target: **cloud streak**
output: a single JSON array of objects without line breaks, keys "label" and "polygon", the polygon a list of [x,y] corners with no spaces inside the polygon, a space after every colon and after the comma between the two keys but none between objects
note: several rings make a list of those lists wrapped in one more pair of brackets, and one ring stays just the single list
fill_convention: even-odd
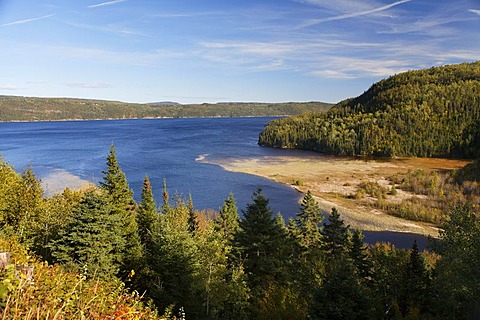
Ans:
[{"label": "cloud streak", "polygon": [[380,7],[371,9],[338,15],[336,16],[329,17],[309,20],[298,26],[299,29],[315,25],[326,22],[346,19],[358,17],[372,14],[381,12],[387,10],[391,8],[411,1],[412,0],[402,0]]},{"label": "cloud streak", "polygon": [[56,14],[51,14],[43,16],[34,18],[20,20],[8,23],[3,24],[0,26],[4,27],[16,25],[24,24],[32,22],[49,18],[55,15]]},{"label": "cloud streak", "polygon": [[0,90],[8,90],[12,91],[17,90],[20,88],[17,86],[12,84],[8,84],[6,85],[0,85]]},{"label": "cloud streak", "polygon": [[111,1],[104,2],[97,4],[88,6],[88,8],[94,8],[106,6],[115,5],[115,4],[127,1],[128,0],[115,0]]},{"label": "cloud streak", "polygon": [[111,88],[112,86],[111,84],[103,83],[65,83],[64,85],[68,87],[74,88],[91,89],[100,89]]},{"label": "cloud streak", "polygon": [[474,9],[469,9],[469,12],[479,15],[480,15],[480,10]]}]

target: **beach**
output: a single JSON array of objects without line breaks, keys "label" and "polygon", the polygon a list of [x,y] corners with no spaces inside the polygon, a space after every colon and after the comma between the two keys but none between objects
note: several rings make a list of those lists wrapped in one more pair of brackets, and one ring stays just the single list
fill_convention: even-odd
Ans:
[{"label": "beach", "polygon": [[[383,159],[370,159],[338,157],[305,152],[306,155],[298,156],[280,156],[257,158],[226,158],[213,161],[205,160],[210,163],[220,165],[226,170],[234,172],[240,172],[264,177],[290,186],[305,194],[309,189],[324,212],[330,212],[333,207],[337,208],[346,224],[353,228],[368,231],[385,231],[406,232],[434,236],[438,236],[438,228],[431,224],[403,219],[391,216],[382,211],[347,197],[353,195],[362,181],[374,181],[388,188],[391,182],[387,178],[397,173],[412,170],[438,171],[459,169],[469,163],[465,161],[429,158]],[[388,195],[388,201],[401,201],[417,195],[399,189],[395,196]]]}]

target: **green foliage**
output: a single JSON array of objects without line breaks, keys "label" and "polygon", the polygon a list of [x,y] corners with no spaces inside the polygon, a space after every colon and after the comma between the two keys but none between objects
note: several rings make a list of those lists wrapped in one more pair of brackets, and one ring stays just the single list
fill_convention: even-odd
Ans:
[{"label": "green foliage", "polygon": [[200,104],[182,105],[173,103],[145,104],[124,103],[117,101],[59,98],[41,98],[6,96],[0,96],[0,121],[30,121],[63,120],[110,119],[154,118],[205,117],[231,117],[254,116],[276,116],[295,115],[310,111],[326,112],[333,104],[319,102],[287,103],[234,103]]},{"label": "green foliage", "polygon": [[477,95],[480,90],[480,62],[474,62],[433,68],[402,73],[376,83],[368,91],[357,97],[340,102],[325,114],[311,113],[270,122],[259,136],[259,144],[272,147],[305,149],[341,155],[382,156],[390,157],[399,156],[443,157],[475,157],[479,156],[480,100]]},{"label": "green foliage", "polygon": [[60,238],[51,245],[52,254],[55,261],[69,266],[75,270],[86,270],[90,276],[96,276],[104,278],[112,278],[118,274],[123,262],[123,254],[126,245],[125,240],[122,236],[122,216],[115,212],[114,208],[109,204],[104,195],[95,191],[91,191],[86,193],[84,197],[74,209],[71,221],[61,233]]},{"label": "green foliage", "polygon": [[348,230],[349,226],[345,226],[344,221],[342,220],[338,211],[336,208],[332,208],[331,214],[328,217],[328,222],[324,224],[322,232],[323,238],[323,242],[325,250],[331,258],[339,258],[346,254],[348,250],[349,246],[350,234]]},{"label": "green foliage", "polygon": [[103,179],[100,183],[100,186],[108,197],[108,203],[112,206],[113,214],[121,216],[122,228],[118,229],[119,236],[125,239],[125,245],[123,248],[123,257],[122,272],[123,276],[128,275],[131,271],[140,267],[139,262],[143,255],[142,248],[137,221],[137,212],[136,203],[133,198],[133,192],[129,187],[126,177],[119,165],[117,159],[114,145],[111,145],[109,154],[106,158],[107,162],[107,170],[101,172],[104,174]]}]

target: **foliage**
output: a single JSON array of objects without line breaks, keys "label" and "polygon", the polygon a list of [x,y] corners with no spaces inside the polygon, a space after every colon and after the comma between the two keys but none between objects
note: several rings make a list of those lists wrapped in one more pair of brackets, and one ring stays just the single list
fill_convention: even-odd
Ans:
[{"label": "foliage", "polygon": [[395,75],[376,83],[360,96],[340,102],[325,114],[309,113],[294,117],[274,120],[268,124],[259,137],[259,144],[265,146],[305,149],[341,155],[380,156],[392,157],[399,156],[443,157],[477,157],[479,153],[479,142],[480,100],[477,95],[480,90],[480,61],[407,72]]},{"label": "foliage", "polygon": [[319,102],[263,103],[227,103],[182,105],[173,103],[143,104],[126,103],[115,101],[61,98],[43,98],[8,96],[0,96],[0,121],[35,121],[58,120],[115,119],[154,118],[207,117],[231,117],[254,116],[277,116],[294,115],[309,111],[326,112],[333,104]]},{"label": "foliage", "polygon": [[118,319],[160,319],[155,310],[141,302],[140,297],[135,293],[128,293],[123,283],[117,280],[111,280],[107,281],[87,272],[68,272],[58,265],[49,265],[29,257],[24,246],[20,245],[14,240],[0,237],[0,248],[12,253],[12,262],[18,264],[27,264],[34,268],[34,281],[28,281],[21,276],[15,275],[12,264],[6,269],[0,271],[0,293],[8,281],[7,295],[0,295],[0,316],[4,319]]}]

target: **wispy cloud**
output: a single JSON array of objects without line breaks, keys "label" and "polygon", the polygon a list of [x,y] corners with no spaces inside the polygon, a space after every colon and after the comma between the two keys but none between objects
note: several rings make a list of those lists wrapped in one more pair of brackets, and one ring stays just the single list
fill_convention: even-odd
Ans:
[{"label": "wispy cloud", "polygon": [[100,89],[111,88],[112,86],[111,84],[105,83],[64,83],[65,86],[73,88],[92,89]]},{"label": "wispy cloud", "polygon": [[128,1],[126,0],[112,0],[114,1],[110,1],[99,3],[100,4],[89,5],[88,8],[95,8],[99,7],[108,6],[123,2]]},{"label": "wispy cloud", "polygon": [[17,25],[29,23],[35,21],[46,19],[51,17],[55,15],[56,14],[51,14],[47,15],[39,17],[27,19],[15,21],[13,22],[7,23],[0,25],[3,27]]},{"label": "wispy cloud", "polygon": [[17,86],[12,84],[7,84],[5,85],[0,85],[0,90],[7,90],[12,91],[21,89]]},{"label": "wispy cloud", "polygon": [[469,12],[474,13],[478,15],[480,15],[480,10],[476,9],[469,9]]},{"label": "wispy cloud", "polygon": [[383,6],[370,9],[342,14],[334,16],[316,19],[311,19],[306,21],[297,27],[299,28],[303,28],[315,25],[326,22],[346,19],[369,15],[387,10],[391,8],[411,1],[412,0],[401,0],[396,2]]}]

